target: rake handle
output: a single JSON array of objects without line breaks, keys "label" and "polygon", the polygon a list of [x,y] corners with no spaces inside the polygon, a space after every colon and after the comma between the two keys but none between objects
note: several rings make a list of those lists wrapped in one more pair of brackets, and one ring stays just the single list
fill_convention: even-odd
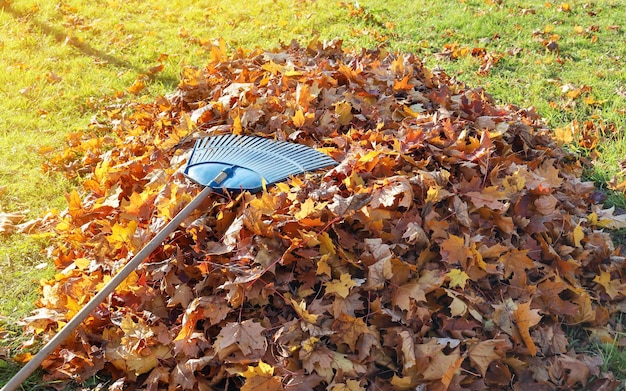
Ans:
[{"label": "rake handle", "polygon": [[[59,345],[67,339],[71,334],[93,311],[105,298],[115,290],[117,286],[127,278],[184,220],[214,191],[210,186],[207,186],[187,205],[143,248],[103,287],[101,291],[94,296],[40,351],[17,373],[8,382],[0,391],[13,391],[23,383]],[[216,179],[215,182],[222,182]]]}]

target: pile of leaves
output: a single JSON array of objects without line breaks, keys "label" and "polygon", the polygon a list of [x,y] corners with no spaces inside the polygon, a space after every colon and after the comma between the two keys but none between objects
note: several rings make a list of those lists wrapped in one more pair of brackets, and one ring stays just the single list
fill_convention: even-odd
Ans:
[{"label": "pile of leaves", "polygon": [[[441,73],[430,72],[416,57],[377,50],[343,51],[340,42],[312,42],[306,47],[294,43],[269,51],[237,52],[228,57],[223,46],[216,45],[206,68],[184,68],[177,91],[152,103],[105,107],[86,132],[68,135],[68,148],[48,159],[47,168],[82,178],[82,190],[68,195],[68,209],[53,218],[57,241],[50,253],[60,271],[52,280],[43,281],[39,309],[24,321],[26,328],[44,341],[54,335],[151,237],[202,189],[181,174],[195,138],[227,133],[252,135],[308,145],[333,157],[339,164],[331,169],[290,178],[257,194],[214,194],[95,311],[66,343],[44,362],[47,379],[84,379],[104,370],[117,380],[112,389],[376,390],[508,388],[545,390],[571,388],[612,389],[617,383],[599,369],[603,361],[574,348],[572,343],[613,338],[617,313],[625,311],[626,281],[623,258],[605,230],[624,226],[626,218],[598,205],[594,185],[581,180],[581,161],[556,145],[536,112],[512,106],[499,107],[483,89],[471,89]],[[574,342],[567,334],[572,327],[584,330]]]}]

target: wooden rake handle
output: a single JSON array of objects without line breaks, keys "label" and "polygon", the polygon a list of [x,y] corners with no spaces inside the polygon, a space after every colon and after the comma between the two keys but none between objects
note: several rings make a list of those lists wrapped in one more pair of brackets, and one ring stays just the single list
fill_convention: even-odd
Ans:
[{"label": "wooden rake handle", "polygon": [[[116,289],[118,285],[128,277],[179,225],[213,192],[213,187],[207,186],[187,205],[143,248],[101,289],[65,326],[62,330],[58,333],[17,373],[8,382],[0,391],[14,391],[26,380],[57,347],[69,337],[72,333],[93,311],[104,299]],[[220,183],[219,178],[215,178],[214,182]]]}]

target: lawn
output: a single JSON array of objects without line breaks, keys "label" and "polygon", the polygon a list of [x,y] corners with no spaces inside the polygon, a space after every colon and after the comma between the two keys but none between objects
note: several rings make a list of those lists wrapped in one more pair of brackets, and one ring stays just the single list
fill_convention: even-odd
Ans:
[{"label": "lawn", "polygon": [[[222,45],[231,53],[238,49],[271,48],[294,39],[304,44],[317,35],[321,40],[342,39],[345,47],[354,48],[383,46],[389,50],[417,54],[430,69],[440,70],[472,86],[482,86],[498,103],[536,108],[559,141],[593,163],[586,173],[607,196],[607,203],[626,206],[618,190],[623,190],[620,165],[626,154],[626,68],[622,67],[626,52],[626,5],[621,1],[432,1],[274,1],[244,2],[208,1],[105,1],[89,5],[79,1],[0,1],[0,182],[0,213],[20,213],[27,220],[67,207],[66,197],[81,181],[80,166],[73,177],[42,169],[50,156],[64,146],[66,138],[86,130],[102,109],[131,101],[146,102],[173,91],[179,83],[179,74],[185,66],[203,66],[211,56],[214,45]],[[29,313],[38,297],[38,280],[54,275],[54,267],[46,252],[49,234],[28,235],[4,233],[0,237],[0,330],[1,348],[15,349],[21,342],[18,320]],[[618,367],[610,369],[624,377],[623,358],[612,346],[597,345],[596,351]]]}]

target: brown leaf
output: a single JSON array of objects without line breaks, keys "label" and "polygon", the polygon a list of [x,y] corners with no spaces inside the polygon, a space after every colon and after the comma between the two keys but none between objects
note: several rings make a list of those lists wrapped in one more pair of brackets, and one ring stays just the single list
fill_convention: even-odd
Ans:
[{"label": "brown leaf", "polygon": [[471,202],[478,208],[485,207],[495,210],[501,210],[505,207],[504,203],[499,200],[507,198],[502,191],[499,191],[497,186],[489,186],[478,192],[469,192],[465,194],[470,197]]},{"label": "brown leaf", "polygon": [[431,271],[423,271],[419,278],[397,288],[395,292],[392,295],[392,303],[403,311],[411,311],[411,302],[426,302],[426,294],[440,288],[445,279],[445,274],[438,270],[433,270]]},{"label": "brown leaf", "polygon": [[261,357],[265,352],[268,345],[264,334],[265,329],[260,323],[256,323],[251,319],[240,322],[232,322],[228,323],[223,327],[218,335],[214,344],[214,349],[220,359],[224,359],[232,353],[234,347],[238,350],[245,356],[249,358],[256,357]]},{"label": "brown leaf", "polygon": [[21,213],[0,213],[0,234],[8,234],[12,233],[16,230],[16,226],[25,218],[25,215]]},{"label": "brown leaf", "polygon": [[469,359],[477,366],[483,377],[485,377],[490,364],[495,361],[505,357],[507,351],[511,349],[511,344],[509,340],[505,339],[492,339],[488,340],[482,341],[472,347],[469,351]]}]

